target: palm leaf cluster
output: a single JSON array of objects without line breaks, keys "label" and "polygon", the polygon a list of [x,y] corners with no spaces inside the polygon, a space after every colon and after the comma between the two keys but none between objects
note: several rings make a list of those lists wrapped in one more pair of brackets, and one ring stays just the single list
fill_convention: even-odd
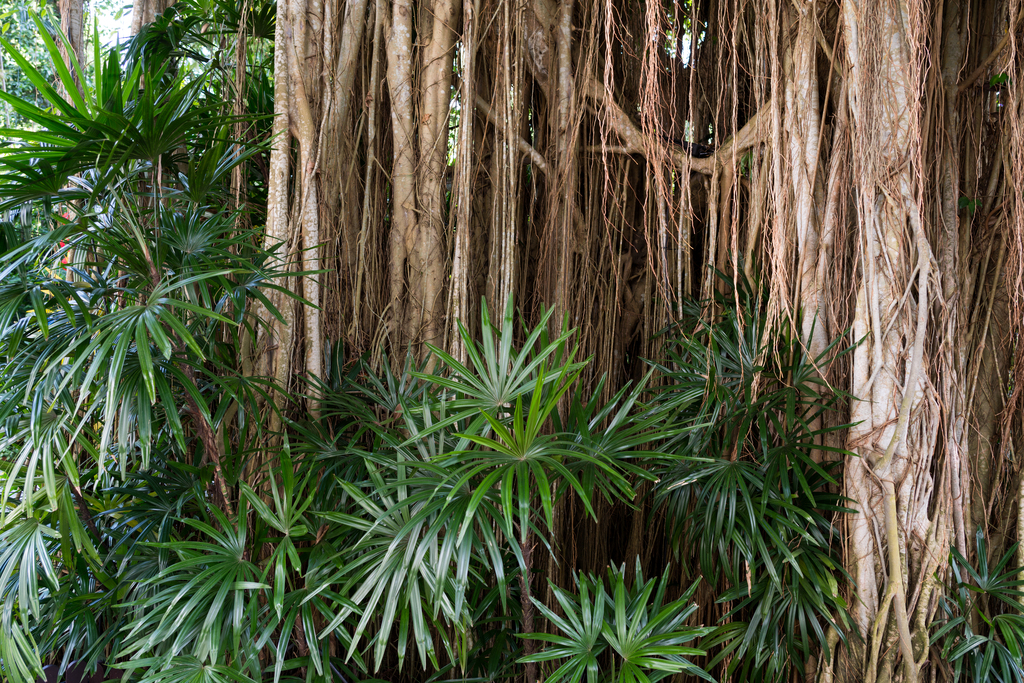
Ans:
[{"label": "palm leaf cluster", "polygon": [[973,566],[955,547],[951,549],[951,580],[947,596],[939,603],[940,626],[931,637],[932,648],[940,654],[944,667],[953,680],[994,681],[1000,683],[1021,683],[1024,679],[1024,589],[1024,579],[1019,568],[1010,565],[1016,558],[1018,545],[1014,544],[995,562],[990,565],[984,532],[979,529],[976,536],[977,567]]},{"label": "palm leaf cluster", "polygon": [[[89,67],[61,62],[55,42],[43,33],[67,98],[9,45],[4,46],[49,104],[45,106],[0,94],[33,128],[4,133],[14,141],[0,149],[0,210],[5,211],[0,260],[0,670],[14,683],[37,679],[44,663],[121,670],[129,680],[155,682],[514,679],[532,665],[551,681],[652,683],[677,674],[713,680],[709,673],[781,681],[815,648],[829,650],[829,631],[852,638],[832,517],[844,511],[839,466],[828,420],[837,398],[819,372],[841,349],[808,359],[797,342],[768,324],[762,300],[741,282],[724,282],[720,300],[690,303],[678,325],[664,332],[665,355],[642,380],[603,399],[579,380],[591,359],[580,357],[576,333],[545,312],[531,329],[517,323],[511,299],[496,321],[483,301],[478,338],[459,326],[463,359],[434,347],[422,362],[372,364],[335,346],[327,378],[305,377],[303,396],[254,373],[251,359],[268,321],[298,300],[284,245],[266,245],[258,224],[266,139],[259,103],[267,104],[268,81],[254,77],[246,96],[256,114],[241,120],[227,113],[222,45],[205,32],[202,12],[216,11],[223,36],[250,22],[254,65],[267,59],[269,5],[242,12],[231,3],[182,2],[121,50],[96,51]],[[636,556],[604,573],[575,572],[573,585],[545,584],[545,569],[562,559],[557,518],[573,505],[595,519],[597,505],[645,505],[640,486],[653,487],[677,562],[657,580]],[[1016,655],[1021,642],[967,633],[970,585],[964,582],[938,637],[956,662]],[[238,206],[231,176],[247,178],[248,205]],[[251,132],[248,141],[233,138],[240,124]]]},{"label": "palm leaf cluster", "polygon": [[704,643],[718,652],[713,661],[729,661],[729,674],[774,680],[785,678],[793,662],[806,660],[813,647],[829,653],[827,630],[832,628],[843,639],[850,630],[847,602],[839,592],[839,580],[846,577],[837,550],[834,516],[845,511],[840,486],[841,461],[830,455],[841,451],[828,441],[829,434],[842,428],[824,423],[838,398],[818,374],[838,354],[834,344],[815,359],[808,358],[799,341],[768,328],[765,303],[739,281],[703,311],[695,302],[685,311],[681,324],[693,333],[670,337],[661,371],[670,382],[658,392],[657,404],[680,435],[671,438],[668,449],[680,458],[663,476],[659,493],[668,510],[673,542],[718,591],[715,599],[727,607],[719,627]]},{"label": "palm leaf cluster", "polygon": [[[609,567],[606,581],[594,576],[577,576],[578,595],[557,587],[553,590],[560,612],[537,603],[538,608],[560,632],[559,636],[541,633],[526,635],[551,644],[542,652],[523,659],[538,661],[566,660],[546,679],[554,683],[566,680],[575,683],[585,678],[589,683],[601,680],[602,659],[608,662],[612,679],[632,683],[651,683],[682,672],[707,680],[715,680],[684,657],[705,655],[705,651],[682,645],[714,630],[710,628],[687,628],[685,624],[698,608],[690,602],[696,587],[696,583],[678,599],[666,602],[667,577],[644,581],[641,566],[637,560],[633,588],[627,588],[624,567]],[[606,651],[614,655],[601,658]]]}]

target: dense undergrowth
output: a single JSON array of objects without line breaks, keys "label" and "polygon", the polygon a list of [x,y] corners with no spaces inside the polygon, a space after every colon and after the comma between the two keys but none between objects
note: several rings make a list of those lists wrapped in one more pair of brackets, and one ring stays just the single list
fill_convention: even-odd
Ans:
[{"label": "dense undergrowth", "polygon": [[[327,376],[304,378],[303,392],[289,392],[253,371],[265,322],[281,315],[267,292],[295,292],[287,245],[265,245],[258,226],[266,128],[258,116],[239,121],[224,110],[227,85],[200,45],[181,51],[198,22],[170,17],[120,52],[96,53],[91,70],[57,64],[67,99],[22,59],[49,107],[3,97],[35,126],[0,151],[4,221],[0,277],[0,469],[0,666],[7,681],[37,679],[44,663],[112,667],[139,681],[499,680],[525,675],[553,681],[656,681],[675,674],[711,679],[784,680],[803,674],[801,663],[851,637],[835,524],[843,508],[840,453],[829,440],[838,398],[815,370],[846,350],[834,347],[815,360],[767,317],[761,293],[723,278],[719,300],[690,303],[663,337],[663,354],[637,382],[602,401],[600,388],[583,385],[574,331],[548,314],[530,330],[518,323],[512,301],[496,312],[482,301],[482,336],[462,335],[463,359],[434,348],[427,359],[374,365],[335,346]],[[642,504],[641,489],[668,523],[647,529],[672,548],[672,561],[649,567],[633,556],[618,566],[573,571],[568,585],[551,584],[550,567],[565,560],[555,530],[569,500],[591,513],[597,503]],[[951,660],[979,650],[960,646],[973,604],[965,582],[941,636]],[[1023,633],[1012,603],[1017,583],[1004,577],[990,606]],[[1007,650],[1001,670],[1022,645],[993,630],[990,640]],[[250,203],[239,206],[236,170],[244,170]],[[254,80],[249,100],[262,101]]]}]

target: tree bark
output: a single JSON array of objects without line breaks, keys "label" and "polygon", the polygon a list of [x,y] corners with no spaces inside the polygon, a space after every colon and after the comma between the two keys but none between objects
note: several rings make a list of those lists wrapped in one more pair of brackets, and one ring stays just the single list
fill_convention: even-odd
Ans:
[{"label": "tree bark", "polygon": [[392,9],[392,21],[387,38],[387,77],[391,103],[391,117],[394,153],[394,162],[392,175],[394,208],[389,240],[389,284],[390,292],[389,311],[391,344],[399,348],[414,340],[418,331],[413,323],[414,311],[409,310],[413,305],[410,294],[415,293],[415,273],[408,263],[416,255],[419,238],[419,209],[416,205],[416,153],[414,116],[413,43],[413,0],[395,0]]},{"label": "tree bark", "polygon": [[175,3],[175,0],[133,0],[132,11],[131,36],[138,35],[144,25],[152,23],[156,17],[160,15]]},{"label": "tree bark", "polygon": [[455,41],[455,20],[460,10],[459,0],[430,0],[422,3],[420,11],[427,11],[425,23],[430,26],[430,32],[424,39],[421,48],[420,71],[423,83],[419,115],[419,171],[417,175],[417,202],[421,212],[420,235],[412,265],[418,272],[416,278],[420,283],[418,290],[409,300],[419,311],[417,339],[436,345],[440,344],[444,328],[444,305],[443,286],[448,258],[446,257],[444,183],[449,137],[448,126]]},{"label": "tree bark", "polygon": [[[76,62],[83,70],[85,66],[84,57],[85,53],[84,26],[84,0],[58,0],[57,4],[60,21],[60,25],[68,44],[58,40],[58,49],[64,62],[68,65],[76,85],[81,93],[82,87],[78,77],[78,71],[71,66]],[[58,84],[62,94],[66,99],[68,94],[63,92],[63,83]]]},{"label": "tree bark", "polygon": [[[857,190],[857,233],[861,251],[853,334],[861,343],[854,352],[852,392],[855,397],[848,440],[847,487],[857,512],[851,519],[851,572],[857,582],[853,615],[866,641],[863,665],[869,683],[894,676],[901,667],[903,681],[915,682],[928,655],[927,610],[936,586],[931,577],[944,562],[950,542],[949,501],[932,480],[935,467],[949,467],[936,451],[931,427],[939,418],[934,386],[940,382],[928,377],[935,362],[930,356],[928,340],[936,300],[932,287],[935,252],[940,235],[928,234],[922,213],[924,176],[921,136],[924,77],[923,22],[917,2],[876,4],[844,2],[844,34],[850,73],[847,91],[853,135],[854,185]],[[872,529],[881,529],[882,541],[877,546]],[[941,498],[931,517],[934,497]]]},{"label": "tree bark", "polygon": [[[349,0],[331,3],[280,0],[276,64],[276,110],[266,242],[284,242],[292,269],[334,269],[324,282],[305,275],[292,286],[325,311],[280,303],[290,325],[275,325],[264,356],[266,372],[288,385],[296,371],[320,372],[334,316],[349,316],[351,351],[401,363],[408,350],[422,357],[425,342],[462,354],[451,315],[472,323],[482,292],[497,311],[514,292],[528,322],[544,307],[557,306],[581,332],[584,355],[595,356],[592,382],[607,372],[611,392],[638,375],[641,357],[658,357],[658,331],[672,323],[684,295],[716,291],[715,267],[769,294],[769,309],[816,359],[832,344],[857,348],[820,372],[824,380],[853,395],[848,415],[828,416],[811,427],[855,423],[827,445],[847,447],[843,483],[857,513],[843,520],[852,615],[864,641],[841,647],[843,662],[808,660],[798,666],[858,680],[919,680],[930,664],[927,640],[949,546],[969,554],[973,524],[986,525],[991,488],[1019,487],[996,481],[987,465],[1014,428],[1004,417],[1021,401],[1000,394],[1023,364],[981,339],[978,313],[991,301],[1005,301],[1010,320],[1020,319],[1024,246],[1020,174],[1008,173],[1024,156],[1024,111],[1017,91],[994,94],[986,78],[1004,71],[1019,85],[1024,45],[1014,31],[975,40],[1016,22],[1021,0],[977,10],[978,3],[870,2],[864,0],[772,2],[739,10],[729,2],[661,5],[538,0],[517,4],[501,0]],[[964,199],[983,202],[982,219],[959,206]],[[1000,247],[1004,248],[1002,281],[992,275]],[[449,134],[453,96],[458,105],[459,127]],[[992,129],[1007,141],[999,153],[991,149]]]}]

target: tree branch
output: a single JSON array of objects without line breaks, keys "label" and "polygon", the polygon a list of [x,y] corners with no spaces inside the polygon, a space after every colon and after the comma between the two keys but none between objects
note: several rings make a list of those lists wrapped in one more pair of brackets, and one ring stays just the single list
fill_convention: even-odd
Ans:
[{"label": "tree branch", "polygon": [[[761,140],[760,123],[772,109],[770,99],[736,134],[724,143],[711,155],[705,158],[691,157],[681,145],[672,145],[672,156],[677,163],[689,162],[691,170],[707,175],[712,175],[717,167],[722,168],[731,160],[733,155],[752,146]],[[603,111],[607,121],[615,131],[623,143],[616,151],[647,154],[658,145],[664,143],[652,139],[641,131],[631,119],[606,92],[604,86],[595,78],[591,78],[588,83],[586,93]]]},{"label": "tree branch", "polygon": [[1007,47],[1010,35],[1015,28],[1007,31],[1006,33],[992,51],[979,65],[957,88],[957,95],[962,94],[980,78],[985,74],[990,67],[992,63],[1003,51]]},{"label": "tree branch", "polygon": [[918,676],[917,663],[913,655],[912,640],[910,632],[901,556],[899,545],[899,535],[896,494],[893,482],[890,478],[882,479],[885,512],[885,528],[889,565],[889,580],[895,586],[893,591],[900,648],[909,683],[916,683]]},{"label": "tree branch", "polygon": [[507,140],[514,141],[521,152],[529,156],[533,165],[546,175],[549,175],[549,167],[543,156],[527,141],[510,129],[504,121],[499,121],[487,102],[478,94],[476,97],[476,105],[488,120],[500,130]]}]

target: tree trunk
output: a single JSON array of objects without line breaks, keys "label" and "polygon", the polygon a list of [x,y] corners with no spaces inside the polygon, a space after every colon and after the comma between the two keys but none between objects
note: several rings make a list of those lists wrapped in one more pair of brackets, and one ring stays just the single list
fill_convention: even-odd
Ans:
[{"label": "tree trunk", "polygon": [[132,9],[132,22],[130,36],[138,35],[144,25],[151,23],[167,9],[173,5],[176,0],[133,0]]},{"label": "tree trunk", "polygon": [[[944,563],[951,538],[948,516],[951,505],[947,491],[935,488],[933,476],[939,464],[933,426],[940,417],[934,387],[942,381],[928,377],[940,360],[930,356],[928,339],[937,303],[932,272],[941,236],[929,235],[922,211],[926,183],[921,135],[925,81],[923,66],[924,20],[916,3],[876,5],[844,3],[845,38],[850,69],[848,92],[853,138],[854,184],[857,190],[857,233],[862,252],[854,316],[854,338],[864,340],[854,353],[852,394],[861,399],[853,408],[848,444],[848,490],[858,512],[851,520],[852,572],[857,584],[854,618],[865,638],[868,681],[891,679],[902,665],[902,679],[916,682],[927,652],[930,596],[937,587],[932,576]],[[876,547],[871,529],[882,529],[882,547]],[[915,293],[905,297],[903,292],[916,284]],[[941,500],[930,519],[934,497]]]},{"label": "tree trunk", "polygon": [[[793,663],[799,673],[852,679],[917,681],[935,671],[927,643],[951,545],[968,555],[975,526],[988,530],[990,514],[1017,519],[1020,482],[991,476],[996,454],[1020,441],[1015,416],[1024,385],[1018,345],[1024,298],[1024,180],[1009,170],[1024,164],[1024,113],[1020,93],[1024,47],[1016,30],[1021,1],[815,0],[754,5],[661,3],[475,0],[279,0],[275,60],[275,118],[266,238],[292,270],[327,270],[324,276],[304,275],[290,286],[319,309],[276,299],[286,320],[260,342],[261,371],[294,388],[293,375],[324,373],[326,347],[344,337],[350,359],[362,352],[400,364],[408,351],[423,359],[426,344],[445,346],[461,358],[455,318],[474,329],[481,293],[495,312],[514,294],[527,322],[552,305],[580,331],[583,355],[595,355],[586,382],[607,374],[609,393],[641,373],[637,358],[658,356],[658,336],[685,297],[716,288],[715,267],[768,293],[770,313],[817,358],[832,344],[857,347],[847,357],[819,368],[823,381],[852,395],[848,414],[824,417],[812,426],[854,423],[825,445],[845,447],[844,488],[857,512],[842,519],[853,619],[862,639],[848,638],[839,656]],[[997,532],[1003,547],[1020,536],[1009,522]],[[997,91],[989,78],[1006,71],[1011,85]]]},{"label": "tree trunk", "polygon": [[[58,0],[57,4],[61,28],[68,43],[58,40],[58,49],[63,60],[70,68],[76,62],[80,67],[85,68],[84,9],[84,0]],[[81,86],[76,69],[71,68],[71,73],[80,92]],[[67,94],[62,92],[63,97],[67,98]]]}]

